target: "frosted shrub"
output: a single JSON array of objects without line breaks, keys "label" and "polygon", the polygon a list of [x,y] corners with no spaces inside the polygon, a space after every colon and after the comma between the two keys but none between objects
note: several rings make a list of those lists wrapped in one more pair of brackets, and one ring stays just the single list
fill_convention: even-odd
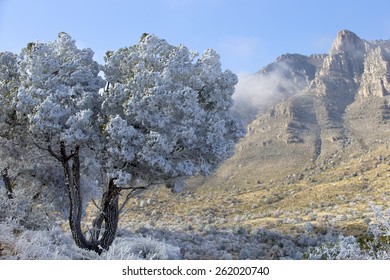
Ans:
[{"label": "frosted shrub", "polygon": [[179,259],[181,258],[179,248],[157,240],[150,237],[143,237],[133,237],[117,238],[112,245],[109,250],[103,253],[100,258],[103,259],[123,260],[130,259],[139,259],[156,260]]},{"label": "frosted shrub", "polygon": [[15,247],[14,249],[15,253],[19,259],[29,260],[46,259],[64,259],[64,251],[66,251],[66,247],[65,244],[55,244],[52,239],[50,234],[46,231],[36,231],[26,230],[17,237],[15,241]]},{"label": "frosted shrub", "polygon": [[61,229],[57,226],[55,226],[49,230],[30,230],[23,227],[19,222],[14,219],[9,218],[0,223],[0,243],[6,244],[12,250],[3,258],[12,259],[23,259],[27,260],[46,259],[70,259],[69,248],[71,248],[71,239],[65,237]]},{"label": "frosted shrub", "polygon": [[14,241],[14,234],[18,232],[18,230],[19,224],[14,220],[10,218],[8,218],[0,222],[0,244],[12,244]]},{"label": "frosted shrub", "polygon": [[339,236],[336,242],[332,242],[327,244],[316,247],[309,252],[309,259],[322,259],[345,260],[373,260],[377,259],[390,260],[390,208],[383,212],[381,208],[377,206],[372,206],[375,218],[375,222],[369,225],[367,236],[359,239],[352,236]]},{"label": "frosted shrub", "polygon": [[308,247],[307,243],[301,246],[293,236],[285,235],[270,231],[266,229],[259,229],[251,231],[245,230],[239,233],[232,231],[216,230],[211,233],[209,232],[197,233],[193,232],[189,233],[175,231],[159,230],[145,228],[141,228],[137,231],[145,237],[151,236],[160,241],[180,247],[183,259],[213,259],[217,260],[228,259],[301,259]]},{"label": "frosted shrub", "polygon": [[52,208],[51,204],[39,204],[31,199],[31,194],[28,193],[28,190],[17,188],[14,191],[14,199],[8,199],[4,193],[0,192],[0,204],[1,208],[0,215],[0,223],[10,219],[17,221],[20,225],[27,229],[40,229],[47,228],[51,227],[51,222],[49,217],[51,214]]},{"label": "frosted shrub", "polygon": [[369,237],[361,242],[367,251],[371,258],[376,259],[390,259],[390,208],[384,211],[380,207],[376,206],[371,206],[375,216],[374,222],[369,225]]},{"label": "frosted shrub", "polygon": [[376,206],[372,206],[373,211],[375,215],[375,223],[371,223],[369,226],[370,232],[373,234],[374,238],[389,237],[390,235],[390,209],[389,207],[386,211],[382,211],[381,207]]},{"label": "frosted shrub", "polygon": [[355,237],[349,236],[347,237],[341,236],[336,243],[326,244],[328,245],[322,245],[313,249],[309,255],[309,259],[322,259],[343,260],[351,260],[364,259],[362,252],[357,241]]}]

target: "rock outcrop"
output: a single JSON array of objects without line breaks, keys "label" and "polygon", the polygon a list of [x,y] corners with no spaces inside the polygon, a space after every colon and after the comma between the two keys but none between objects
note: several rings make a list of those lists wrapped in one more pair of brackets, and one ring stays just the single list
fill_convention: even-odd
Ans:
[{"label": "rock outcrop", "polygon": [[372,47],[370,47],[365,58],[364,63],[364,71],[361,80],[359,92],[358,94],[364,97],[373,96],[383,97],[389,95],[390,89],[390,56],[389,49],[379,46],[375,45]]}]

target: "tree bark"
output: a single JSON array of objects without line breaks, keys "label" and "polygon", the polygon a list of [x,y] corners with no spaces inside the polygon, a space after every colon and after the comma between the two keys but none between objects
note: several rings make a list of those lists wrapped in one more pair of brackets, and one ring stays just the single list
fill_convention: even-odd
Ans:
[{"label": "tree bark", "polygon": [[[113,179],[110,179],[108,186],[108,188],[102,197],[101,204],[101,211],[98,215],[93,222],[93,227],[94,229],[92,234],[91,239],[94,242],[98,241],[100,245],[104,250],[108,250],[115,238],[118,226],[119,218],[119,196],[121,189],[116,186]],[[104,222],[104,232],[101,231]]]},{"label": "tree bark", "polygon": [[69,201],[69,225],[71,230],[72,236],[77,246],[84,249],[96,251],[94,245],[88,242],[83,232],[81,227],[82,209],[82,202],[80,188],[80,169],[79,156],[78,152],[80,147],[76,147],[75,152],[70,156],[67,154],[65,144],[61,141],[60,147],[61,161],[63,168],[65,180],[65,185],[67,189],[68,193]]},{"label": "tree bark", "polygon": [[13,192],[11,182],[9,177],[7,168],[4,168],[3,171],[2,175],[4,184],[6,189],[6,193],[8,198],[11,199],[13,198]]}]

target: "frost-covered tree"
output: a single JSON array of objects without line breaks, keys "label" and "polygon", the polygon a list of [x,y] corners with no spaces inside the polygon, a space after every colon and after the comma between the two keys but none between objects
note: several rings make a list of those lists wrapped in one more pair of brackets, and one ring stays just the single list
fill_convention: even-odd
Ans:
[{"label": "frost-covered tree", "polygon": [[105,59],[106,63],[104,70],[105,76],[111,87],[102,93],[104,98],[102,110],[105,125],[104,134],[108,142],[108,155],[107,168],[117,184],[125,184],[135,180],[140,180],[147,184],[163,183],[179,191],[185,179],[196,174],[209,175],[227,158],[233,154],[236,141],[244,134],[239,122],[231,115],[232,97],[237,79],[236,75],[229,71],[222,71],[219,57],[214,50],[208,50],[198,58],[198,53],[189,51],[184,45],[174,46],[155,36],[144,34],[138,44],[115,52],[107,52]]},{"label": "frost-covered tree", "polygon": [[[92,250],[97,250],[96,245],[86,240],[81,228],[83,193],[89,193],[97,188],[96,177],[92,180],[83,180],[81,175],[82,161],[88,161],[87,170],[94,162],[94,154],[87,149],[93,147],[99,148],[100,142],[98,116],[100,111],[101,99],[98,91],[105,83],[99,75],[99,64],[93,60],[93,52],[89,49],[78,49],[74,41],[66,33],[60,33],[56,41],[45,43],[30,43],[23,49],[19,59],[20,85],[15,101],[18,120],[26,127],[31,142],[58,161],[62,169],[62,174],[57,177],[63,178],[62,184],[66,189],[69,199],[69,222],[73,237],[78,246]],[[82,188],[81,181],[88,181],[88,185]],[[39,175],[43,176],[46,169]],[[80,157],[81,152],[85,157]]]},{"label": "frost-covered tree", "polygon": [[[79,49],[69,35],[61,32],[56,41],[47,43],[31,43],[22,51],[19,61],[20,85],[14,102],[17,120],[25,126],[29,140],[37,147],[58,161],[63,173],[56,178],[62,178],[69,198],[69,222],[74,240],[79,247],[100,252],[109,248],[115,238],[120,214],[119,195],[125,189],[130,189],[129,195],[153,185],[165,185],[177,192],[183,185],[185,179],[195,175],[209,175],[226,159],[233,154],[235,144],[243,134],[242,125],[231,116],[232,96],[238,78],[229,71],[222,71],[218,55],[212,50],[208,50],[201,56],[183,46],[173,46],[155,36],[145,34],[136,45],[113,52],[107,52],[105,65],[102,69],[93,59],[93,52],[89,49]],[[85,201],[105,182],[104,189],[99,207],[100,213],[93,222],[88,239],[80,226]],[[98,74],[103,69],[108,83],[103,89],[104,81]]]}]

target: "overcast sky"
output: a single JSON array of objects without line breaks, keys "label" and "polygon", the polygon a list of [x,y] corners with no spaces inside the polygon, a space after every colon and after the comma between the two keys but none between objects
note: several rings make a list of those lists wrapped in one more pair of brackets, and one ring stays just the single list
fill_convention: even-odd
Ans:
[{"label": "overcast sky", "polygon": [[91,0],[0,0],[0,51],[11,51],[17,53],[29,42],[40,41],[45,42],[55,40],[59,31],[65,31],[77,41],[79,47],[91,47],[95,52],[95,58],[101,63],[104,52],[135,44],[143,33],[151,33],[165,39],[172,44],[185,44],[189,49],[201,52],[208,48],[214,48],[221,56],[223,67],[238,73],[251,73],[272,62],[278,56],[285,53],[299,53],[303,54],[326,53],[339,30],[348,29],[365,39],[390,39],[390,0],[353,1],[333,0],[320,1],[308,0],[182,0],[114,0],[107,1]]}]

